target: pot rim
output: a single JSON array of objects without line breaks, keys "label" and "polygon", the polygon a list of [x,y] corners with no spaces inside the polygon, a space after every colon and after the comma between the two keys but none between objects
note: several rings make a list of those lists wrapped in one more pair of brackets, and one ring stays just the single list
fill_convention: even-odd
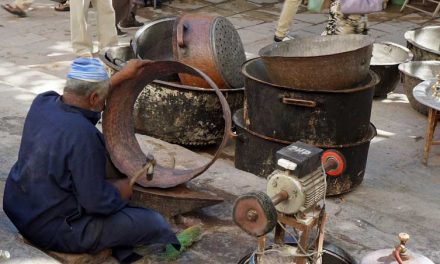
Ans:
[{"label": "pot rim", "polygon": [[[265,59],[280,58],[297,59],[312,58],[327,57],[331,57],[340,54],[345,54],[351,52],[357,51],[365,48],[373,44],[375,40],[375,39],[369,36],[361,35],[329,35],[324,38],[332,38],[334,39],[347,37],[352,38],[365,38],[365,43],[369,43],[357,48],[352,49],[342,52],[330,54],[326,54],[311,56],[292,56],[270,55],[266,55],[262,54],[265,53],[268,48],[272,46],[277,44],[270,44],[264,47],[259,50],[258,55]],[[323,39],[324,37],[324,36],[309,36],[307,37],[301,38],[301,40],[308,39]],[[280,43],[286,43],[300,41],[299,39],[293,39]]]},{"label": "pot rim", "polygon": [[428,29],[439,29],[440,32],[440,26],[426,26],[428,27],[424,27],[413,30],[407,31],[405,32],[404,36],[407,42],[408,42],[418,48],[435,54],[440,55],[440,51],[438,50],[434,50],[430,48],[424,46],[418,43],[412,39],[412,36],[417,32],[419,32]]},{"label": "pot rim", "polygon": [[[296,142],[287,141],[266,136],[251,130],[244,125],[243,108],[236,111],[233,115],[233,123],[250,134],[259,138],[270,141],[282,144],[289,145]],[[377,129],[374,124],[370,122],[368,136],[364,137],[363,139],[353,143],[341,144],[336,145],[332,145],[312,144],[316,147],[321,148],[334,148],[338,149],[343,148],[354,147],[370,142],[373,138],[377,136]]]},{"label": "pot rim", "polygon": [[[417,79],[423,81],[429,79],[431,78],[429,78],[421,78],[415,74],[411,73],[406,69],[407,67],[407,65],[415,65],[418,67],[424,66],[428,66],[432,65],[435,66],[439,66],[439,70],[440,68],[440,61],[430,60],[428,61],[412,61],[399,64],[398,68],[400,72],[402,72],[405,76],[409,76]],[[434,77],[430,77],[433,78],[436,76],[432,76]]]},{"label": "pot rim", "polygon": [[370,62],[370,66],[388,66],[397,65],[408,62],[412,61],[414,57],[413,53],[407,48],[403,46],[396,43],[391,42],[387,41],[383,41],[385,42],[378,42],[373,44],[373,50],[375,44],[382,44],[387,45],[394,46],[401,49],[407,53],[407,57],[404,61],[400,62],[388,63],[380,63],[374,64]]},{"label": "pot rim", "polygon": [[[245,77],[260,83],[278,88],[290,90],[295,91],[315,93],[321,93],[342,94],[351,93],[368,89],[373,87],[379,83],[380,79],[377,74],[373,71],[369,69],[369,76],[371,76],[371,80],[367,84],[359,85],[359,84],[354,88],[334,90],[310,90],[306,89],[289,87],[276,84],[261,80],[249,74],[246,69],[247,66],[252,63],[259,60],[263,60],[262,57],[258,57],[246,61],[241,68],[241,72]],[[246,83],[245,87],[246,88]]]}]

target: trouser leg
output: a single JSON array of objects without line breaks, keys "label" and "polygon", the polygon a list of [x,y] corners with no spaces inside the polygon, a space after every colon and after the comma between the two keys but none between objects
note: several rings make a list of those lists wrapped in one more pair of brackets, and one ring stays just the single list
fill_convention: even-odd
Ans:
[{"label": "trouser leg", "polygon": [[115,12],[112,5],[112,0],[92,0],[93,7],[96,7],[97,13],[97,28],[98,32],[97,32],[99,44],[99,49],[106,48],[104,47],[114,46],[118,44],[117,32],[115,25]]},{"label": "trouser leg", "polygon": [[21,9],[24,10],[28,9],[32,4],[33,2],[33,0],[15,0],[14,4]]},{"label": "trouser leg", "polygon": [[91,56],[93,51],[93,43],[90,35],[88,31],[87,19],[88,17],[88,9],[90,4],[90,0],[75,0],[70,2],[70,17],[71,39],[73,51],[77,56]]},{"label": "trouser leg", "polygon": [[301,0],[285,0],[280,16],[275,33],[277,37],[281,38],[286,36],[289,29],[289,27],[292,22],[293,18],[296,13],[301,2]]}]

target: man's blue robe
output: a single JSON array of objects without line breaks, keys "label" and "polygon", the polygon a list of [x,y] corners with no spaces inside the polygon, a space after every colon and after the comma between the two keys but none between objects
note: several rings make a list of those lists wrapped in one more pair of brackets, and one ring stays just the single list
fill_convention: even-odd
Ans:
[{"label": "man's blue robe", "polygon": [[128,207],[127,202],[121,199],[118,190],[106,179],[106,164],[107,154],[102,134],[95,126],[100,118],[100,113],[86,110],[65,104],[56,92],[46,92],[36,97],[30,109],[25,122],[18,160],[11,170],[6,183],[4,197],[4,211],[23,236],[41,248],[73,253],[96,252],[106,248],[113,248],[114,254],[120,261],[130,256],[132,247],[140,244],[161,243],[179,244],[174,234],[167,223],[158,213],[147,209]]}]

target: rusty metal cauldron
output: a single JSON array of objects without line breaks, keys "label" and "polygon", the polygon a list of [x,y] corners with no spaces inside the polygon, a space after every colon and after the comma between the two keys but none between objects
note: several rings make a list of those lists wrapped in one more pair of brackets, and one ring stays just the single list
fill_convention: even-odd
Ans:
[{"label": "rusty metal cauldron", "polygon": [[[143,89],[136,101],[133,113],[135,130],[140,133],[148,135],[169,142],[184,145],[202,145],[218,143],[222,139],[223,133],[224,122],[222,118],[222,110],[220,102],[214,90],[187,86],[179,84],[177,74],[165,77],[162,77],[151,82]],[[130,46],[120,46],[106,49],[100,56],[101,60],[114,72],[119,71],[124,63],[129,60],[135,58],[134,52]],[[232,112],[242,108],[244,88],[238,89],[220,89],[227,101]],[[164,26],[169,26],[169,18],[161,22]],[[148,51],[144,50],[144,54],[148,54]],[[160,26],[160,22],[154,24]]]},{"label": "rusty metal cauldron", "polygon": [[[236,139],[235,154],[235,167],[242,170],[250,172],[259,176],[266,177],[276,169],[276,160],[275,155],[278,150],[293,143],[294,142],[269,137],[260,134],[245,127],[243,116],[243,110],[239,110],[234,114],[233,119],[235,130]],[[342,153],[346,160],[347,167],[344,173],[338,177],[332,176],[327,176],[327,196],[337,195],[351,191],[362,182],[365,172],[370,142],[377,135],[375,126],[370,124],[368,132],[362,140],[348,144],[337,145],[314,143],[308,143],[323,149],[335,149]]]},{"label": "rusty metal cauldron", "polygon": [[317,36],[301,38],[278,43],[271,44],[261,49],[259,53],[263,60],[269,74],[269,82],[286,87],[311,90],[330,90],[347,89],[352,87],[365,80],[368,76],[373,46],[374,39],[363,35],[338,35],[334,36]]},{"label": "rusty metal cauldron", "polygon": [[411,62],[400,64],[398,68],[400,71],[405,93],[411,105],[411,107],[420,113],[426,115],[428,114],[428,108],[424,105],[420,103],[414,98],[413,94],[413,90],[417,85],[426,80],[430,79],[435,78],[438,73],[440,73],[440,61],[415,61]]},{"label": "rusty metal cauldron", "polygon": [[134,129],[133,110],[134,105],[138,96],[147,84],[160,77],[183,72],[201,77],[208,82],[218,97],[223,111],[224,125],[224,130],[223,139],[217,151],[212,160],[203,166],[194,169],[182,170],[162,167],[158,163],[155,167],[152,178],[142,177],[137,179],[136,183],[143,187],[147,187],[170,188],[186,182],[196,177],[208,169],[218,157],[227,142],[228,136],[231,126],[230,109],[224,96],[212,80],[199,70],[191,67],[182,63],[171,61],[158,61],[146,64],[139,70],[138,77],[123,82],[119,85],[112,88],[107,99],[107,107],[104,112],[103,117],[103,132],[106,145],[110,155],[111,160],[119,171],[131,178],[135,177],[151,160],[151,155],[143,153],[135,137]]},{"label": "rusty metal cauldron", "polygon": [[379,80],[374,72],[369,73],[363,83],[350,89],[342,90],[314,90],[291,88],[270,83],[269,74],[261,58],[257,58],[247,61],[242,68],[242,72],[245,77],[245,99],[244,111],[245,127],[260,134],[273,138],[294,142],[298,140],[314,145],[341,145],[361,141],[369,134],[370,120],[374,88]]},{"label": "rusty metal cauldron", "polygon": [[374,97],[386,97],[388,93],[394,90],[398,84],[400,79],[399,69],[398,68],[399,64],[411,61],[413,57],[413,55],[410,50],[400,45],[390,42],[383,42],[379,43],[374,43],[373,48],[373,54],[370,65],[370,69],[374,71],[379,76],[380,82],[375,86],[375,90]]},{"label": "rusty metal cauldron", "polygon": [[436,60],[440,60],[440,26],[430,26],[421,28],[415,30],[407,31],[404,36],[407,41],[407,47],[411,50],[414,55],[414,61]]},{"label": "rusty metal cauldron", "polygon": [[[239,35],[232,24],[227,19],[223,17],[204,14],[185,14],[177,18],[174,25],[173,44],[173,51],[175,60],[182,62],[197,68],[204,72],[221,88],[238,88],[243,87],[243,78],[240,73],[240,68],[242,64],[246,59],[243,45]],[[182,84],[192,86],[205,88],[209,87],[206,82],[196,77],[181,73],[179,76]]]}]

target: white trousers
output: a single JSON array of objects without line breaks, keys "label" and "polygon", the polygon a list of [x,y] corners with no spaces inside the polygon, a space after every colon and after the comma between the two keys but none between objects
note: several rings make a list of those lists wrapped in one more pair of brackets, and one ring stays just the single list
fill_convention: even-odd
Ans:
[{"label": "white trousers", "polygon": [[115,25],[115,13],[112,4],[112,0],[70,0],[70,15],[71,37],[73,52],[78,56],[92,56],[93,50],[93,45],[92,38],[87,26],[88,12],[90,2],[92,2],[93,7],[96,8],[97,14],[97,34],[99,45],[99,49],[106,47],[118,45],[118,40]]},{"label": "white trousers", "polygon": [[275,33],[275,35],[279,38],[284,38],[287,34],[291,23],[292,23],[294,15],[297,13],[298,8],[301,3],[301,0],[285,0],[282,9],[280,16]]}]

